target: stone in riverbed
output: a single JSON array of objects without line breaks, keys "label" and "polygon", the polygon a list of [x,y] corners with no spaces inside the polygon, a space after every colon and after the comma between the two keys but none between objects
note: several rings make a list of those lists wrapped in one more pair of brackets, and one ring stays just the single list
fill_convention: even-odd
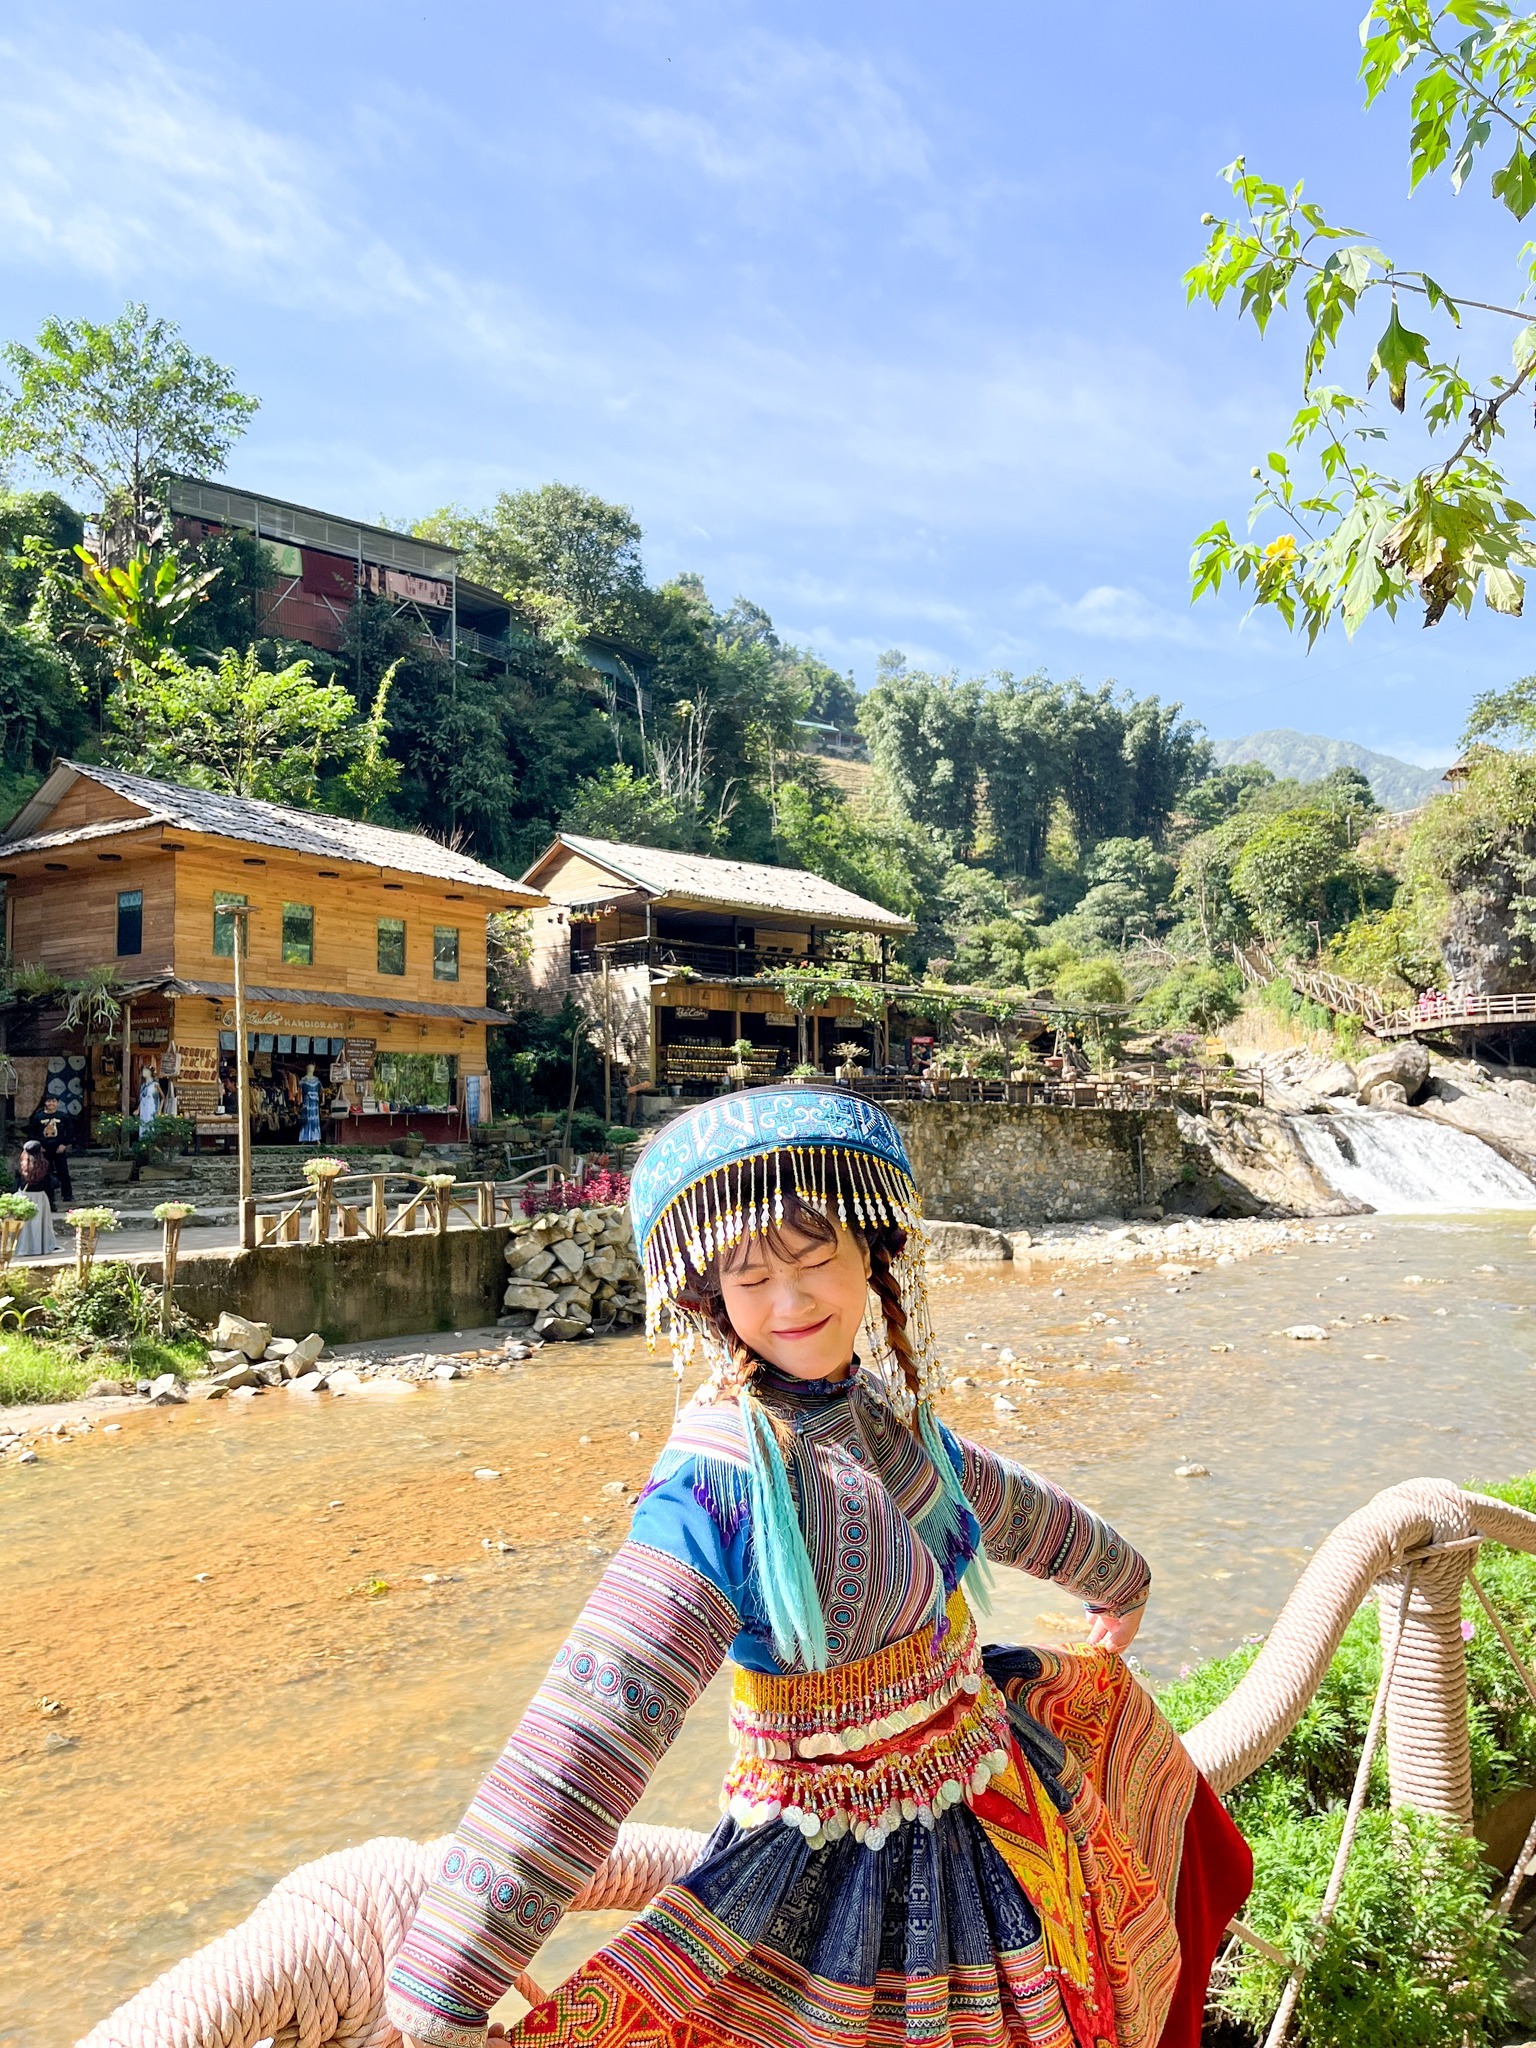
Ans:
[{"label": "stone in riverbed", "polygon": [[536,1325],[539,1334],[548,1339],[559,1341],[570,1341],[590,1334],[590,1320],[577,1320],[573,1317],[552,1316]]},{"label": "stone in riverbed", "polygon": [[1328,1332],[1323,1328],[1315,1324],[1300,1324],[1286,1328],[1280,1334],[1295,1341],[1320,1342],[1329,1341]]},{"label": "stone in riverbed", "polygon": [[312,1370],[288,1380],[287,1388],[290,1393],[317,1394],[327,1386],[327,1376],[317,1371]]},{"label": "stone in riverbed", "polygon": [[289,1356],[297,1347],[297,1339],[274,1337],[269,1343],[264,1354],[265,1359],[279,1361]]},{"label": "stone in riverbed", "polygon": [[154,1378],[149,1385],[149,1399],[157,1405],[184,1404],[188,1397],[186,1391],[180,1380],[175,1374],[165,1373]]},{"label": "stone in riverbed", "polygon": [[987,1262],[1012,1261],[1015,1248],[1010,1238],[1001,1231],[977,1224],[928,1220],[923,1227],[930,1257],[937,1262]]},{"label": "stone in riverbed", "polygon": [[292,1378],[312,1369],[324,1352],[325,1344],[323,1337],[318,1333],[311,1333],[299,1342],[295,1343],[282,1361],[282,1370],[285,1377]]},{"label": "stone in riverbed", "polygon": [[221,1348],[211,1348],[209,1354],[209,1365],[216,1370],[245,1366],[250,1363],[246,1353],[241,1350]]},{"label": "stone in riverbed", "polygon": [[133,1383],[102,1378],[92,1382],[85,1391],[85,1398],[120,1397],[133,1394]]},{"label": "stone in riverbed", "polygon": [[1403,1089],[1403,1100],[1410,1102],[1423,1090],[1429,1078],[1430,1064],[1428,1053],[1417,1040],[1407,1039],[1385,1051],[1360,1061],[1355,1071],[1360,1100],[1369,1105],[1379,1105],[1384,1099],[1377,1091],[1381,1083],[1394,1082]]},{"label": "stone in riverbed", "polygon": [[240,1352],[253,1362],[262,1358],[273,1338],[271,1323],[257,1322],[226,1310],[219,1317],[214,1336],[214,1345],[221,1350]]},{"label": "stone in riverbed", "polygon": [[330,1391],[334,1397],[356,1392],[363,1385],[363,1381],[357,1373],[349,1368],[339,1368],[329,1374],[327,1382]]}]

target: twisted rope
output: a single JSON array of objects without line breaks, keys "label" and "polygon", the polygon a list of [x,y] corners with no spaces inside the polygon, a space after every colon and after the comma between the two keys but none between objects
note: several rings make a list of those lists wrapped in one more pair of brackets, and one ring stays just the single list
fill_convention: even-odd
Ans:
[{"label": "twisted rope", "polygon": [[[1536,1554],[1536,1517],[1438,1479],[1421,1479],[1388,1489],[1342,1523],[1319,1548],[1234,1694],[1184,1738],[1190,1754],[1219,1792],[1227,1792],[1273,1753],[1295,1725],[1326,1671],[1349,1620],[1373,1586],[1421,1553],[1398,1632],[1383,1648],[1398,1670],[1385,1707],[1394,1788],[1411,1783],[1431,1809],[1460,1816],[1467,1744],[1458,1591],[1480,1538]],[[282,1880],[241,1925],[168,1970],[91,2031],[79,2048],[248,2048],[270,2039],[276,2048],[398,2048],[399,2036],[382,2014],[384,1980],[451,1837],[424,1844],[382,1837],[304,1865]],[[573,1902],[573,1910],[638,1910],[696,1862],[706,1837],[690,1830],[630,1824],[620,1829],[613,1853]],[[1422,1697],[1422,1687],[1454,1688],[1454,1669],[1462,1669],[1459,1728],[1443,1697]],[[525,1977],[518,1986],[536,2003],[540,1987]]]}]

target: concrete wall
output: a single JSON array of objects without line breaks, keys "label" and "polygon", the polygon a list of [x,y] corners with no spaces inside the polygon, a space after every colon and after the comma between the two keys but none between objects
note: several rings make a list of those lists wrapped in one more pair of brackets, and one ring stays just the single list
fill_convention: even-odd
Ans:
[{"label": "concrete wall", "polygon": [[[1179,1179],[1182,1156],[1176,1112],[1168,1108],[1141,1111],[992,1104],[972,1105],[916,1101],[887,1105],[906,1143],[927,1214],[936,1219],[984,1224],[1006,1229],[1043,1221],[1074,1220],[1129,1211],[1143,1201],[1154,1202]],[[1137,1138],[1144,1162],[1144,1196],[1137,1166]]]},{"label": "concrete wall", "polygon": [[510,1230],[498,1228],[390,1238],[380,1243],[353,1239],[324,1246],[267,1247],[251,1252],[185,1252],[177,1269],[177,1301],[196,1322],[211,1324],[225,1308],[272,1324],[277,1334],[302,1336],[314,1330],[334,1343],[431,1331],[490,1326],[496,1322],[506,1281],[505,1246]]}]

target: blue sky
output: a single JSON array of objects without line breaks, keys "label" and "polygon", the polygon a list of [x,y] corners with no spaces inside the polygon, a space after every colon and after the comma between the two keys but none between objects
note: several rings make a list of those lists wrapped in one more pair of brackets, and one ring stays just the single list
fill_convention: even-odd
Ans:
[{"label": "blue sky", "polygon": [[47,312],[105,317],[138,296],[230,365],[264,406],[228,474],[274,493],[364,517],[403,517],[557,477],[634,506],[653,578],[697,569],[722,605],[740,590],[864,685],[885,646],[931,667],[1077,673],[1179,698],[1217,736],[1295,725],[1431,762],[1449,756],[1470,694],[1536,668],[1521,621],[1377,622],[1312,654],[1235,601],[1188,605],[1188,542],[1211,517],[1245,515],[1251,463],[1274,445],[1294,403],[1295,345],[1185,305],[1180,282],[1234,153],[1276,177],[1302,174],[1327,208],[1463,290],[1510,293],[1518,243],[1480,198],[1406,197],[1402,103],[1361,114],[1356,1],[1290,0],[1282,12],[1224,5],[868,4],[468,4],[338,0],[218,10],[163,0],[146,27],[107,7],[0,6],[0,336],[29,336]]}]

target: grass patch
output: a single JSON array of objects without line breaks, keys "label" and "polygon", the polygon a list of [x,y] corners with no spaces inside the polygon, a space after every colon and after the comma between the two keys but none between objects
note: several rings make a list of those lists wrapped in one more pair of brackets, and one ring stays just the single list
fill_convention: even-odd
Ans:
[{"label": "grass patch", "polygon": [[206,1347],[199,1339],[182,1337],[166,1343],[151,1337],[135,1337],[126,1347],[108,1348],[37,1338],[23,1333],[0,1332],[0,1406],[34,1403],[63,1402],[78,1398],[96,1379],[131,1380],[152,1379],[169,1371],[185,1381],[206,1369]]}]

